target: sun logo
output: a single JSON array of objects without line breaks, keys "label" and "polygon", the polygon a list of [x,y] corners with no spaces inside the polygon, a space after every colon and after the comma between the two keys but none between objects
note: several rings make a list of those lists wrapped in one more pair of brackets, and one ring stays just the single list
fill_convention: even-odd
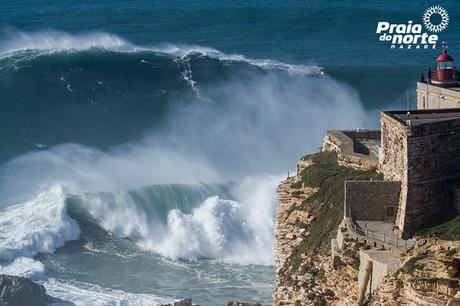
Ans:
[{"label": "sun logo", "polygon": [[[442,7],[438,5],[434,6],[432,6],[425,10],[423,17],[423,23],[426,28],[430,31],[436,33],[438,33],[446,29],[448,25],[449,21],[449,16],[447,10]],[[440,23],[433,24],[432,19],[433,17],[437,19],[441,18],[440,19]]]}]

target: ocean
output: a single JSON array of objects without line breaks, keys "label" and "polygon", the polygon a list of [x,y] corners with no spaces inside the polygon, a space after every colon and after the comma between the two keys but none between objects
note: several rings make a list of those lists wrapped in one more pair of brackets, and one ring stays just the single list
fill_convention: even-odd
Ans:
[{"label": "ocean", "polygon": [[439,36],[448,46],[454,58],[460,53],[460,42],[456,33],[460,16],[460,4],[456,1],[230,1],[120,1],[26,1],[11,0],[2,2],[0,21],[0,273],[26,276],[44,285],[49,294],[60,299],[57,305],[155,305],[189,297],[201,305],[224,305],[228,299],[270,304],[274,285],[273,246],[276,205],[275,190],[279,181],[295,170],[295,162],[302,155],[317,150],[327,129],[375,128],[379,126],[378,111],[406,108],[408,92],[410,107],[415,108],[415,83],[426,68],[433,65],[440,48],[423,50],[393,50],[375,34],[377,21],[405,23],[409,20],[420,23],[425,8],[438,3],[448,10],[451,24]]}]

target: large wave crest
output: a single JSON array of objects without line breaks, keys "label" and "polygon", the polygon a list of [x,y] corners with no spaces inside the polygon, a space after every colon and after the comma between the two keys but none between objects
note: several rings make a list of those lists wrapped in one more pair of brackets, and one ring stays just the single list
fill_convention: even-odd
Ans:
[{"label": "large wave crest", "polygon": [[[102,128],[115,138],[123,132],[121,126],[134,126],[145,114],[156,113],[149,105],[155,103],[156,94],[151,94],[150,87],[163,86],[170,81],[168,103],[160,118],[146,119],[152,128],[143,131],[143,136],[120,145],[98,148],[76,143],[47,146],[47,140],[33,142],[42,144],[36,150],[15,158],[0,166],[0,220],[10,227],[9,221],[28,219],[29,228],[16,234],[2,233],[8,237],[0,250],[3,259],[10,260],[24,256],[33,256],[38,252],[52,252],[66,241],[78,238],[78,225],[67,213],[66,197],[78,197],[81,208],[103,229],[118,236],[133,239],[139,248],[175,258],[195,259],[208,258],[241,263],[271,264],[275,204],[274,191],[277,179],[263,174],[268,173],[276,176],[289,170],[302,152],[314,150],[321,140],[321,136],[328,128],[361,127],[369,124],[356,92],[325,75],[314,65],[293,65],[270,59],[253,59],[239,54],[226,54],[213,48],[194,46],[163,45],[159,46],[138,46],[116,35],[100,32],[76,35],[58,31],[24,32],[14,31],[3,35],[0,51],[0,64],[12,65],[8,73],[13,77],[30,68],[14,65],[25,60],[29,66],[46,65],[52,73],[50,88],[63,87],[57,101],[47,101],[46,114],[34,113],[50,134],[65,128],[69,120],[79,113],[77,132],[87,131],[91,134],[99,132],[104,118],[116,119],[113,126]],[[231,195],[211,194],[189,209],[182,207],[168,207],[163,219],[138,206],[139,199],[127,192],[151,185],[211,183],[238,181]],[[110,75],[105,74],[106,62],[98,65],[99,61],[112,53],[123,54],[122,66],[113,65]],[[157,81],[140,88],[135,82],[145,74],[137,73],[140,64]],[[130,99],[136,90],[145,90],[146,108],[141,108]],[[65,56],[65,61],[49,62],[35,62],[37,58],[53,59],[58,56]],[[68,118],[58,119],[59,109],[72,110]],[[124,77],[123,71],[130,71],[130,78],[114,81]],[[187,86],[188,91],[176,84],[178,79]],[[115,103],[121,103],[124,107],[117,113]],[[91,61],[83,60],[74,54],[89,57]],[[98,73],[105,77],[104,82],[97,78]],[[151,206],[164,205],[150,201]]]}]

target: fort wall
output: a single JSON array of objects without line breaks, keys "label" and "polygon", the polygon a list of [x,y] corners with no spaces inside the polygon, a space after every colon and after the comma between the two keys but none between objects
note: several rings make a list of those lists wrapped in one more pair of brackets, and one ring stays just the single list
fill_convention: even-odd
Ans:
[{"label": "fort wall", "polygon": [[453,189],[455,181],[460,177],[460,156],[454,152],[460,152],[460,119],[428,122],[411,126],[408,123],[383,112],[381,116],[382,130],[382,138],[380,162],[380,170],[384,175],[385,180],[401,181],[401,188],[398,213],[396,219],[396,224],[400,229],[403,238],[409,237],[424,224],[432,218],[445,212],[452,207],[453,199]]},{"label": "fort wall", "polygon": [[348,214],[353,220],[366,220],[390,222],[394,222],[396,213],[398,206],[400,190],[401,186],[400,182],[390,181],[345,181],[345,203],[344,207],[345,218]]},{"label": "fort wall", "polygon": [[370,150],[363,142],[371,140],[380,140],[380,130],[369,130],[347,131],[335,130],[333,131],[329,131],[325,134],[322,151],[333,151],[338,153],[338,163],[342,166],[359,170],[374,170],[378,168],[378,152],[371,152]]}]

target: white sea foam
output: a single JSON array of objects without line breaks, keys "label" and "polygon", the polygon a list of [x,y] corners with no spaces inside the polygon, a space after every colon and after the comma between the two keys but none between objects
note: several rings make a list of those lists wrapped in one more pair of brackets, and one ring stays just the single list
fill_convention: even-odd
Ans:
[{"label": "white sea foam", "polygon": [[[99,226],[118,237],[129,238],[135,241],[141,249],[158,253],[173,258],[189,259],[208,258],[242,264],[272,264],[273,256],[272,247],[275,199],[273,190],[280,178],[271,176],[263,176],[255,178],[247,178],[233,187],[234,200],[223,199],[216,196],[209,197],[189,214],[184,213],[177,209],[170,210],[165,224],[155,216],[149,215],[139,205],[131,195],[135,191],[108,193],[83,193],[73,194],[80,199],[80,208],[92,217]],[[2,260],[12,261],[19,257],[32,257],[39,252],[52,253],[66,241],[78,239],[79,229],[75,221],[68,216],[65,202],[66,194],[64,186],[54,185],[42,192],[33,200],[5,208],[0,214],[1,235],[6,239],[0,240],[0,255]],[[13,271],[17,269],[18,264],[13,263],[3,268]],[[163,203],[149,203],[153,206]],[[141,190],[137,196],[142,196]]]},{"label": "white sea foam", "polygon": [[137,50],[134,46],[127,41],[116,35],[101,32],[97,32],[74,35],[60,31],[47,30],[47,31],[34,32],[14,31],[6,33],[6,37],[3,42],[0,48],[0,54],[9,54],[20,51],[34,50],[54,52],[73,51],[81,51],[88,50],[92,48],[97,48],[118,51],[124,51],[128,52]]},{"label": "white sea foam", "polygon": [[[139,294],[122,291],[104,287],[88,283],[50,278],[42,283],[46,288],[48,294],[56,298],[62,299],[62,301],[54,303],[53,306],[65,306],[76,305],[87,306],[85,305],[97,306],[118,305],[135,306],[141,305],[150,306],[171,303],[173,299],[162,298],[152,294]],[[68,303],[67,301],[71,301],[73,303]]]},{"label": "white sea foam", "polygon": [[62,187],[58,185],[54,185],[48,189],[44,190],[34,199],[23,203],[10,206],[0,211],[0,253],[0,260],[7,261],[12,261],[19,257],[31,257],[40,252],[45,253],[50,253],[55,251],[55,249],[63,245],[65,241],[77,239],[79,235],[79,228],[77,223],[68,216],[65,203],[66,195]]},{"label": "white sea foam", "polygon": [[55,298],[60,299],[51,305],[56,306],[71,306],[78,305],[84,306],[89,305],[96,306],[119,305],[133,306],[142,305],[157,305],[171,303],[173,299],[162,298],[152,294],[137,294],[103,287],[88,283],[51,278],[46,277],[46,267],[40,262],[31,258],[19,257],[9,264],[4,266],[0,266],[0,274],[19,276],[28,278],[45,286],[48,294]]},{"label": "white sea foam", "polygon": [[[197,54],[222,61],[235,62],[244,62],[265,69],[275,69],[284,70],[296,74],[320,74],[321,68],[315,65],[295,65],[269,59],[255,59],[239,54],[226,54],[216,49],[202,46],[192,45],[163,44],[156,46],[138,46],[123,38],[114,34],[103,32],[95,32],[79,34],[72,34],[61,31],[48,30],[36,32],[12,31],[6,33],[5,37],[0,43],[0,59],[14,55],[19,52],[30,51],[41,51],[41,54],[48,54],[56,52],[75,52],[84,51],[92,49],[101,49],[116,52],[156,52],[171,55],[183,59],[192,54]],[[34,57],[29,55],[27,59]]]},{"label": "white sea foam", "polygon": [[177,210],[173,210],[169,214],[167,224],[167,231],[163,238],[157,243],[152,244],[148,242],[141,247],[152,249],[161,254],[174,258],[196,259],[201,257],[210,258],[217,258],[229,262],[243,264],[261,264],[270,265],[273,261],[272,247],[273,243],[273,223],[275,211],[275,200],[274,189],[280,177],[258,177],[248,178],[238,185],[234,191],[239,201],[224,200],[216,196],[208,198],[205,202],[190,214],[185,214]]},{"label": "white sea foam", "polygon": [[[93,194],[81,195],[82,204],[84,208],[97,222],[104,229],[120,237],[129,237],[135,240],[141,249],[158,253],[168,257],[193,260],[201,258],[208,258],[242,264],[259,264],[270,265],[273,261],[272,243],[273,235],[273,223],[275,211],[275,200],[274,189],[280,177],[262,176],[261,177],[247,178],[235,186],[233,192],[237,201],[220,198],[216,196],[209,197],[189,214],[176,209],[169,211],[165,226],[161,221],[154,223],[154,216],[147,217],[146,212],[141,210],[129,194],[121,192],[113,195],[109,199],[99,194]],[[154,206],[160,203],[150,203]]]},{"label": "white sea foam", "polygon": [[40,262],[31,258],[25,257],[18,257],[12,262],[0,267],[0,274],[12,275],[17,276],[25,277],[31,279],[35,281],[46,278],[46,267]]}]

